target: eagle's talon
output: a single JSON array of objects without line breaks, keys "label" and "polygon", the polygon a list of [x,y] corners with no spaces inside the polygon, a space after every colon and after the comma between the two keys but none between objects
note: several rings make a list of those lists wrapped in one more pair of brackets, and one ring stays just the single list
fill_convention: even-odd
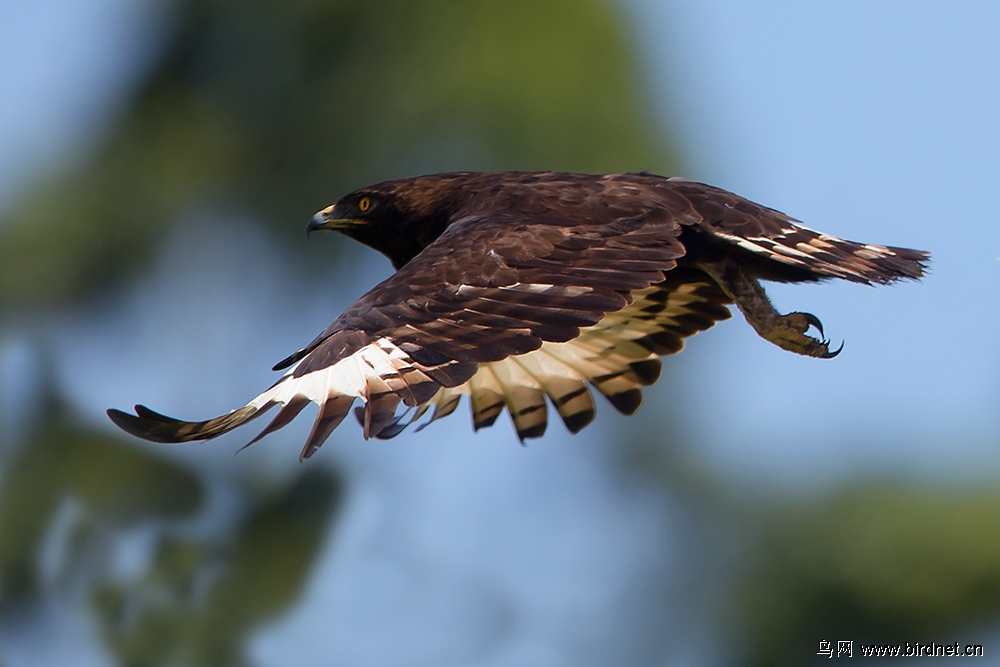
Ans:
[{"label": "eagle's talon", "polygon": [[821,337],[824,336],[824,331],[823,326],[820,320],[813,314],[803,312],[805,313],[800,313],[805,319],[808,324],[816,328],[820,334]]},{"label": "eagle's talon", "polygon": [[[823,336],[822,325],[817,317],[809,313],[793,312],[783,316],[779,316],[763,334],[764,338],[774,343],[783,349],[808,356],[819,358],[831,358],[838,355],[843,346],[834,352],[829,351],[830,340]],[[819,332],[821,337],[810,336],[806,334],[814,326]]]},{"label": "eagle's talon", "polygon": [[[830,359],[835,357],[840,354],[844,347],[844,341],[842,341],[840,345],[837,349],[832,352],[828,350],[821,355],[820,354],[820,358],[826,359]],[[824,346],[829,345],[829,341],[825,341]]]}]

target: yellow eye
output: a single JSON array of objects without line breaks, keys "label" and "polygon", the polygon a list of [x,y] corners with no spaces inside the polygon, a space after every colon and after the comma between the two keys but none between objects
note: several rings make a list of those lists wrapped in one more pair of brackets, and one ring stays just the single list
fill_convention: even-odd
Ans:
[{"label": "yellow eye", "polygon": [[371,202],[369,197],[365,196],[360,199],[358,203],[358,207],[361,212],[366,212],[371,207]]}]

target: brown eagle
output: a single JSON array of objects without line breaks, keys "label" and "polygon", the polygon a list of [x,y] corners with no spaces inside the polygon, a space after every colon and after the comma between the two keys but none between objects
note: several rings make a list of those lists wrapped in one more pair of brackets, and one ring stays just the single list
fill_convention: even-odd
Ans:
[{"label": "brown eagle", "polygon": [[279,405],[283,406],[253,442],[287,424],[312,401],[320,408],[300,458],[314,454],[360,398],[364,406],[356,410],[366,437],[390,438],[434,408],[424,425],[454,412],[462,395],[470,396],[475,429],[492,425],[506,406],[520,439],[541,437],[547,426],[546,396],[571,433],[579,431],[595,417],[591,385],[622,413],[633,414],[642,402],[640,388],[656,381],[662,368],[659,357],[680,351],[685,338],[731,316],[726,306],[734,303],[759,335],[784,349],[812,357],[833,358],[828,341],[806,335],[811,327],[823,336],[820,320],[808,313],[778,314],[758,281],[804,282],[835,278],[869,284],[922,277],[929,255],[922,251],[850,242],[805,228],[786,215],[712,186],[643,172],[606,175],[547,172],[459,173],[429,175],[385,182],[352,192],[311,218],[307,230],[334,229],[387,255],[398,271],[355,302],[310,343],[273,367],[287,373],[244,407],[203,422],[179,421],[137,404],[134,415],[109,409],[112,421],[130,434],[160,443],[216,438]]}]

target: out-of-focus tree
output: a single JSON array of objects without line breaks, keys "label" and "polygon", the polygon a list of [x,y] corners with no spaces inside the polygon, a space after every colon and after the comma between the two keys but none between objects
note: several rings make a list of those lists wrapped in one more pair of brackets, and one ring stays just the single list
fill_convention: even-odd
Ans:
[{"label": "out-of-focus tree", "polygon": [[614,6],[594,0],[428,1],[342,0],[338,2],[186,0],[173,4],[166,47],[109,136],[89,160],[21,198],[0,227],[0,308],[64,304],[92,294],[135,272],[183,213],[195,207],[244,212],[298,236],[301,221],[346,190],[374,181],[431,170],[512,168],[610,171],[647,168],[669,171],[671,164],[645,110],[627,40]]},{"label": "out-of-focus tree", "polygon": [[93,598],[108,644],[125,664],[244,665],[245,640],[256,627],[292,606],[307,579],[337,499],[338,487],[329,474],[314,466],[293,485],[263,493],[247,494],[247,515],[221,540],[209,541],[167,537],[159,545],[152,565],[138,581],[105,581],[95,587]]},{"label": "out-of-focus tree", "polygon": [[[223,665],[244,663],[244,640],[257,626],[287,610],[298,596],[322,544],[339,499],[340,483],[328,470],[313,466],[291,484],[247,486],[239,493],[242,509],[228,526],[209,535],[193,534],[185,525],[201,511],[207,485],[196,472],[152,452],[77,426],[58,406],[48,411],[50,422],[33,434],[4,469],[6,482],[0,487],[0,613],[9,617],[31,608],[34,601],[72,589],[86,589],[109,647],[123,664],[164,665],[168,664]],[[156,526],[152,558],[139,576],[123,578],[113,565],[116,543],[143,527]],[[53,529],[62,545],[53,558]],[[41,563],[48,561],[45,583],[39,581]]]},{"label": "out-of-focus tree", "polygon": [[[893,483],[867,484],[766,515],[759,531],[750,542],[752,557],[742,570],[744,581],[739,625],[745,630],[752,665],[799,665],[816,657],[819,639],[830,640],[836,652],[837,640],[854,640],[855,655],[861,644],[950,643],[965,636],[973,625],[1000,613],[1000,499],[994,489],[976,491],[903,487]],[[964,643],[982,643],[983,638],[969,637]]]},{"label": "out-of-focus tree", "polygon": [[[985,637],[968,634],[993,623],[1000,609],[1000,493],[990,486],[956,488],[959,482],[925,485],[873,478],[862,483],[789,501],[787,493],[769,495],[728,488],[692,459],[689,448],[656,436],[655,426],[663,416],[639,411],[622,437],[635,464],[648,474],[654,474],[689,511],[696,529],[698,561],[692,563],[685,591],[691,591],[690,610],[710,620],[717,635],[728,638],[723,654],[734,664],[777,665],[827,664],[817,653],[820,640],[831,640],[835,655],[839,640],[852,641],[855,657],[863,644],[948,643],[983,643]],[[668,393],[684,390],[665,372],[664,387]]]},{"label": "out-of-focus tree", "polygon": [[38,593],[38,565],[45,535],[62,502],[76,503],[79,509],[72,539],[67,540],[69,550],[62,558],[68,562],[87,562],[89,546],[109,527],[125,529],[145,521],[189,516],[200,507],[203,488],[193,473],[140,449],[121,444],[101,434],[79,428],[67,419],[62,408],[53,408],[47,423],[34,434],[4,466],[4,482],[0,489],[0,605],[9,610],[20,601]]}]

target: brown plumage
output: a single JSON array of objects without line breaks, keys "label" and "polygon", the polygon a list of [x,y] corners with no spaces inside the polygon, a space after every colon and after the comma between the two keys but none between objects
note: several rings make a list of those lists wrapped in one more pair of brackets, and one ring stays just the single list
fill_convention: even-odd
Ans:
[{"label": "brown plumage", "polygon": [[365,437],[392,437],[434,408],[425,425],[454,411],[462,394],[470,397],[475,428],[490,426],[506,408],[522,441],[545,432],[549,401],[570,431],[577,432],[595,417],[591,386],[623,413],[632,414],[641,402],[640,388],[657,381],[661,357],[681,350],[684,338],[731,316],[726,306],[735,303],[759,334],[785,349],[810,356],[833,357],[827,342],[805,335],[810,326],[823,333],[818,319],[807,313],[777,314],[757,280],[795,282],[839,278],[867,284],[922,277],[928,255],[922,251],[854,243],[809,230],[783,214],[708,185],[643,173],[597,175],[544,172],[438,174],[386,182],[352,192],[312,218],[308,229],[335,229],[386,254],[398,271],[349,307],[313,341],[275,366],[287,374],[245,407],[206,422],[183,422],[136,405],[136,415],[109,409],[110,418],[129,433],[161,443],[213,438],[249,421],[277,404],[283,407],[257,439],[287,424],[312,401],[321,406],[301,457],[314,453],[360,398],[359,418]]}]

